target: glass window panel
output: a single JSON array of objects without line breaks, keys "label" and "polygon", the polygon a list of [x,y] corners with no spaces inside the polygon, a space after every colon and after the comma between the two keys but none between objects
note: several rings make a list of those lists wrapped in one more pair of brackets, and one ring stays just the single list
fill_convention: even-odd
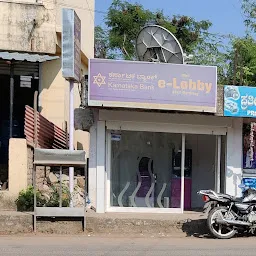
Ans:
[{"label": "glass window panel", "polygon": [[116,207],[136,207],[159,208],[180,208],[181,188],[181,163],[179,159],[181,150],[181,134],[143,132],[127,131],[111,131],[111,169],[110,182],[111,186],[110,205]]}]

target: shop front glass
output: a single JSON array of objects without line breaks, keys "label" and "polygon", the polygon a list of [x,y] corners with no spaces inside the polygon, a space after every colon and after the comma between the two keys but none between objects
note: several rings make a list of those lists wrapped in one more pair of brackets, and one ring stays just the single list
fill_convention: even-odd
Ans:
[{"label": "shop front glass", "polygon": [[[110,207],[129,207],[164,208],[181,208],[181,156],[182,134],[144,132],[124,131],[109,131],[111,139],[110,140],[111,145],[110,162]],[[190,179],[191,173],[191,167],[189,155],[186,161],[185,176]],[[185,207],[189,202],[184,201]]]}]

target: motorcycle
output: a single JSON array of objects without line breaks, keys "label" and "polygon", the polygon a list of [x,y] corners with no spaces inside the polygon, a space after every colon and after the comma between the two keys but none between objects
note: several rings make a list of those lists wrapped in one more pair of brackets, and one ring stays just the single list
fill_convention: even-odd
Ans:
[{"label": "motorcycle", "polygon": [[249,232],[254,234],[256,229],[256,190],[251,188],[245,188],[243,192],[242,198],[236,198],[230,195],[225,194],[217,193],[211,190],[202,190],[197,193],[202,195],[205,203],[204,210],[205,213],[208,213],[207,225],[211,234],[215,237],[221,239],[228,239],[233,237],[239,232]]}]

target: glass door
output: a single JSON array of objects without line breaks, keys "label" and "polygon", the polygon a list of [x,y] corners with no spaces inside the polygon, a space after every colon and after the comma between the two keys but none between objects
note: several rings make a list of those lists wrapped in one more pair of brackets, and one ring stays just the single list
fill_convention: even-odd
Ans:
[{"label": "glass door", "polygon": [[[184,169],[185,149],[185,135],[177,134],[131,131],[108,131],[108,141],[109,145],[107,149],[108,168],[107,183],[109,205],[109,210],[113,211],[156,212],[167,211],[182,212],[184,203]],[[178,152],[181,152],[181,158],[179,171],[175,171],[174,158]]]}]

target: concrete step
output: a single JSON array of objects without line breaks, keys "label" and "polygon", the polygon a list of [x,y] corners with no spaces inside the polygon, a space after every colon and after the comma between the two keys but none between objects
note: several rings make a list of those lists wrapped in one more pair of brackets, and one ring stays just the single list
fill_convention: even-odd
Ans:
[{"label": "concrete step", "polygon": [[27,214],[14,211],[1,211],[0,214],[0,234],[10,234],[27,233],[31,233],[33,230],[32,214]]},{"label": "concrete step", "polygon": [[123,234],[127,235],[131,234],[136,235],[141,234],[146,235],[148,234],[156,236],[165,236],[172,235],[187,236],[191,236],[196,235],[196,236],[208,234],[208,230],[206,224],[206,218],[199,213],[195,214],[127,214],[105,214],[101,215],[88,213],[87,216],[87,231],[92,233],[101,234]]}]

